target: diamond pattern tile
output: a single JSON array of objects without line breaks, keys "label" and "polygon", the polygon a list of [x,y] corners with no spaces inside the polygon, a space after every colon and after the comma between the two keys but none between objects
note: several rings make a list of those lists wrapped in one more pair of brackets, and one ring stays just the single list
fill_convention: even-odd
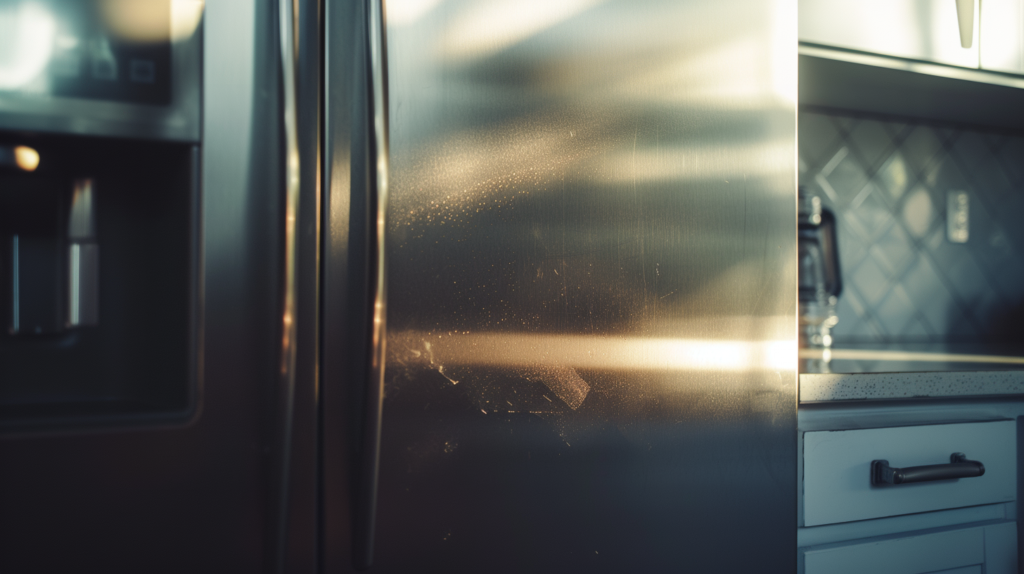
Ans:
[{"label": "diamond pattern tile", "polygon": [[868,317],[855,325],[853,330],[850,336],[850,340],[858,342],[884,342],[886,338],[877,322],[872,318]]},{"label": "diamond pattern tile", "polygon": [[967,244],[971,249],[975,260],[984,270],[988,277],[995,277],[1003,268],[1016,262],[1016,255],[1009,237],[1003,230],[1001,225],[991,217],[988,209],[980,202],[975,202],[970,211],[970,228],[974,236]]},{"label": "diamond pattern tile", "polygon": [[1006,307],[1001,302],[1000,297],[991,291],[985,291],[969,305],[969,309],[975,324],[982,325],[998,320],[998,314]]},{"label": "diamond pattern tile", "polygon": [[856,271],[853,277],[849,278],[849,282],[854,285],[867,304],[874,307],[880,303],[888,291],[889,283],[888,277],[883,269],[872,257],[868,257]]},{"label": "diamond pattern tile", "polygon": [[842,115],[836,115],[832,118],[842,130],[847,133],[851,131],[855,126],[858,121],[856,118],[854,118]]},{"label": "diamond pattern tile", "polygon": [[968,172],[975,171],[983,161],[989,159],[992,155],[991,148],[985,134],[978,132],[964,131],[956,138],[951,146],[951,154],[960,164],[963,169]]},{"label": "diamond pattern tile", "polygon": [[1013,184],[1020,190],[1023,183],[1024,185],[1024,136],[1008,137],[1005,143],[997,154],[1001,164],[1008,173]]},{"label": "diamond pattern tile", "polygon": [[892,225],[886,233],[869,248],[869,253],[880,265],[890,278],[897,279],[903,275],[908,267],[917,256],[916,252],[909,236],[900,225]]},{"label": "diamond pattern tile", "polygon": [[951,339],[960,341],[977,339],[978,335],[977,331],[966,315],[961,312],[956,308],[950,308],[949,311],[950,316],[949,321],[949,332],[947,336]]},{"label": "diamond pattern tile", "polygon": [[[832,331],[836,342],[874,342],[878,343],[978,341],[997,336],[1008,313],[1024,304],[1024,137],[946,126],[935,126],[912,120],[865,118],[852,115],[802,112],[799,120],[800,180],[837,214],[840,256],[845,288],[838,305],[839,322]],[[970,196],[970,238],[965,245],[946,241],[946,193],[965,190]]]},{"label": "diamond pattern tile", "polygon": [[903,334],[908,328],[912,320],[916,319],[916,308],[903,287],[898,284],[892,288],[879,306],[878,319],[890,339]]},{"label": "diamond pattern tile", "polygon": [[892,204],[898,202],[908,190],[913,182],[908,164],[899,150],[888,156],[876,174],[876,180],[878,184],[886,193]]},{"label": "diamond pattern tile", "polygon": [[915,316],[907,325],[905,329],[898,337],[905,342],[927,342],[935,337],[935,333],[920,319]]},{"label": "diamond pattern tile", "polygon": [[963,133],[962,131],[951,127],[941,126],[943,127],[936,127],[935,130],[941,140],[946,144],[951,143]]},{"label": "diamond pattern tile", "polygon": [[973,191],[973,187],[953,159],[949,154],[942,154],[934,159],[923,172],[922,177],[927,187],[933,191],[933,197],[942,199],[937,204],[945,206],[946,192],[951,191]]},{"label": "diamond pattern tile", "polygon": [[1024,265],[1019,258],[1015,258],[999,268],[995,274],[995,278],[996,287],[1010,306],[1015,307],[1020,306],[1024,300],[1024,294],[1021,287],[1024,283]]},{"label": "diamond pattern tile", "polygon": [[913,174],[920,174],[942,149],[942,143],[934,129],[927,126],[914,126],[905,138],[900,148],[901,153],[905,156],[908,165]]},{"label": "diamond pattern tile", "polygon": [[856,269],[867,255],[869,245],[863,238],[863,234],[859,222],[844,216],[848,214],[840,214],[838,218],[838,239],[841,268],[844,274],[849,270]]},{"label": "diamond pattern tile", "polygon": [[895,121],[888,121],[883,122],[883,126],[895,143],[900,143],[905,138],[908,132],[913,127],[910,123]]},{"label": "diamond pattern tile", "polygon": [[1017,252],[1021,253],[1024,246],[1024,194],[1020,190],[1024,185],[1004,195],[994,203],[997,207],[994,214],[997,219],[1002,223],[1004,232],[1008,235]]},{"label": "diamond pattern tile", "polygon": [[834,338],[849,340],[854,338],[854,333],[859,332],[859,323],[865,320],[866,310],[855,290],[855,289],[846,288],[841,296],[837,305],[837,313],[841,319],[837,325],[833,328],[831,333]]},{"label": "diamond pattern tile", "polygon": [[917,308],[929,328],[935,333],[944,334],[948,333],[948,309],[957,305],[953,295],[948,289],[936,268],[927,257],[919,257],[903,279],[902,284]]},{"label": "diamond pattern tile", "polygon": [[993,205],[1005,200],[1006,196],[1014,194],[1014,186],[1011,182],[1009,176],[994,155],[989,155],[980,161],[978,166],[970,172],[973,177],[974,188],[981,198]]},{"label": "diamond pattern tile", "polygon": [[961,302],[971,304],[981,296],[983,292],[991,289],[987,282],[982,270],[974,260],[970,251],[965,244],[956,244],[943,242],[940,248],[932,252],[933,257],[939,264],[942,273]]},{"label": "diamond pattern tile", "polygon": [[829,159],[815,179],[828,196],[832,203],[838,206],[845,206],[854,201],[863,190],[868,181],[866,173],[848,146],[843,146]]},{"label": "diamond pattern tile", "polygon": [[881,162],[892,153],[893,145],[892,140],[882,122],[867,120],[861,120],[856,123],[851,130],[848,137],[854,151],[864,163],[869,173],[873,173]]},{"label": "diamond pattern tile", "polygon": [[933,203],[930,194],[925,188],[918,186],[911,191],[902,206],[901,213],[901,220],[909,234],[915,239],[920,239],[926,236],[938,222],[938,212]]},{"label": "diamond pattern tile", "polygon": [[856,203],[850,206],[854,209],[849,210],[852,216],[858,220],[864,233],[864,237],[868,242],[873,243],[877,241],[887,233],[895,221],[890,209],[881,197],[881,193],[874,184],[868,184],[857,199]]},{"label": "diamond pattern tile", "polygon": [[799,116],[799,154],[802,161],[806,162],[809,169],[818,167],[834,154],[842,144],[838,127],[830,116],[816,113],[804,113]]}]

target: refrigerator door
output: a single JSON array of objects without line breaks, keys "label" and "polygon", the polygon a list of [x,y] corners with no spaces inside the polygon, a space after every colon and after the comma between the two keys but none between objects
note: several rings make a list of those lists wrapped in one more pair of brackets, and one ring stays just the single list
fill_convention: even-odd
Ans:
[{"label": "refrigerator door", "polygon": [[[373,571],[520,572],[610,571],[791,572],[796,570],[796,196],[795,167],[796,6],[794,1],[437,0],[386,2],[386,55],[390,206],[386,214],[387,346]],[[367,333],[369,318],[346,299],[371,301],[365,272],[373,251],[364,238],[375,215],[366,190],[379,190],[373,133],[372,57],[366,51],[366,6],[328,5],[326,59],[329,206],[325,210],[324,436],[326,565],[329,571],[345,570],[367,540],[368,521],[345,519],[370,494],[351,479],[367,473],[360,456],[367,376],[359,332]]]}]

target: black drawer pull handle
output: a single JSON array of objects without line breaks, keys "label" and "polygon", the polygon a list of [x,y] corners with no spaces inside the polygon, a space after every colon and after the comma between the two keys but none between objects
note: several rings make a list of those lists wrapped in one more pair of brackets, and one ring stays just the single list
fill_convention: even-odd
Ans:
[{"label": "black drawer pull handle", "polygon": [[873,460],[871,466],[871,485],[895,485],[909,483],[964,478],[979,477],[985,474],[985,467],[981,462],[967,460],[966,455],[962,453],[953,453],[950,457],[951,463],[901,468],[890,467],[887,460]]}]

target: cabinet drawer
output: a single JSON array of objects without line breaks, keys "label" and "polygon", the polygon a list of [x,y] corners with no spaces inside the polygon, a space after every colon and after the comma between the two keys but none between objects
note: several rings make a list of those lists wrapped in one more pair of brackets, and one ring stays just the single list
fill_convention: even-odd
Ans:
[{"label": "cabinet drawer", "polygon": [[1014,574],[1017,570],[1016,533],[1015,523],[1010,522],[995,525],[913,535],[893,539],[879,540],[806,549],[802,551],[800,573],[805,574],[859,574],[869,572],[873,574],[989,574]]},{"label": "cabinet drawer", "polygon": [[[834,431],[806,432],[803,437],[803,526],[813,526],[975,505],[1013,501],[1016,493],[1016,421],[997,421],[991,422]],[[951,453],[965,453],[967,458],[985,464],[985,474],[979,477],[879,486],[871,485],[871,464],[873,460],[887,460],[891,466],[900,468],[949,463]]]}]

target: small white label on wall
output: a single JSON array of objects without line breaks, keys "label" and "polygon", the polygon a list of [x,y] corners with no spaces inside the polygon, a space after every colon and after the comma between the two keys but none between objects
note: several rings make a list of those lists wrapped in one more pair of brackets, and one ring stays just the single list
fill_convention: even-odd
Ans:
[{"label": "small white label on wall", "polygon": [[964,191],[951,191],[947,193],[947,238],[949,242],[956,243],[967,243],[969,235],[969,200],[968,193]]}]

